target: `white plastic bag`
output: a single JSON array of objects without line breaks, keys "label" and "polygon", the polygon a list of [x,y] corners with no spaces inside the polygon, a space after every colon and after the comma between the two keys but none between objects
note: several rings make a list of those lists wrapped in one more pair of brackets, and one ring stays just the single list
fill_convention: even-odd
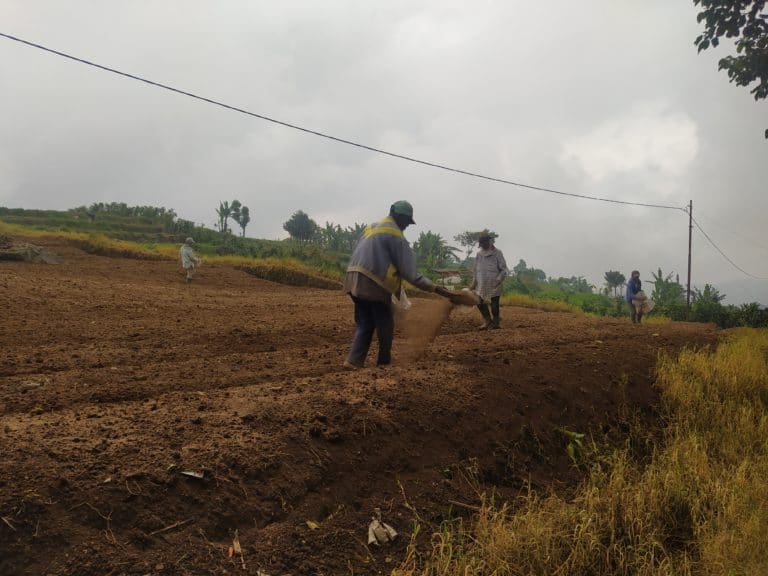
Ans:
[{"label": "white plastic bag", "polygon": [[651,311],[655,306],[654,301],[650,300],[644,291],[640,291],[632,298],[632,303],[638,313],[647,313]]},{"label": "white plastic bag", "polygon": [[396,297],[393,293],[392,298],[391,296],[393,305],[397,311],[405,312],[411,308],[411,302],[408,298],[404,288],[401,287],[399,297]]}]

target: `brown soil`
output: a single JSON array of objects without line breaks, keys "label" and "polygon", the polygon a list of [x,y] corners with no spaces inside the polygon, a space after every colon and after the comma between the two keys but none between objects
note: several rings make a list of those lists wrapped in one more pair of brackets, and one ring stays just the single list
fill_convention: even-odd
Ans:
[{"label": "brown soil", "polygon": [[[416,516],[421,524],[422,542],[447,517],[467,514],[483,492],[495,491],[498,499],[512,497],[529,482],[536,489],[570,491],[584,473],[569,462],[561,427],[620,442],[635,419],[651,430],[657,420],[653,370],[659,352],[714,343],[718,333],[710,326],[680,323],[634,326],[627,321],[503,307],[501,330],[478,334],[479,313],[454,311],[421,355],[408,352],[414,340],[396,339],[394,366],[349,372],[340,370],[353,330],[351,301],[339,292],[289,287],[263,281],[229,267],[207,265],[189,286],[173,263],[105,258],[47,240],[47,248],[65,258],[61,265],[0,261],[0,455],[0,574],[98,575],[113,574],[301,574],[387,574],[403,556]],[[366,527],[376,507],[402,537],[385,548],[366,546]],[[416,299],[411,313],[429,323],[434,302]],[[228,555],[236,532],[244,554]],[[201,472],[202,480],[181,472]]]}]

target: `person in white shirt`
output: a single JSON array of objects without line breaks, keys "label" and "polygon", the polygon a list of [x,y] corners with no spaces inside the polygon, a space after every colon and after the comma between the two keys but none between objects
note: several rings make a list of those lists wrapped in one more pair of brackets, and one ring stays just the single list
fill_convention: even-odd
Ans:
[{"label": "person in white shirt", "polygon": [[186,281],[191,282],[196,268],[200,263],[200,259],[193,250],[192,246],[194,242],[193,238],[187,237],[180,249],[180,257],[182,266],[186,272]]}]

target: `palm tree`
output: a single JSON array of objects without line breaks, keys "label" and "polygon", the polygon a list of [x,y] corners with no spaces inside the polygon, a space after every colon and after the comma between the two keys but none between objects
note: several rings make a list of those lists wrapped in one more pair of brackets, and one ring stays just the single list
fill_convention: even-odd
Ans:
[{"label": "palm tree", "polygon": [[319,230],[319,234],[322,245],[329,250],[338,251],[343,249],[344,241],[344,231],[340,225],[329,222],[326,222],[324,227]]},{"label": "palm tree", "polygon": [[460,249],[448,245],[441,235],[429,231],[421,233],[413,246],[414,253],[416,254],[417,262],[429,268],[440,268],[451,262],[457,262],[459,259],[456,254]]},{"label": "palm tree", "polygon": [[608,289],[612,289],[614,296],[617,296],[617,289],[625,284],[626,278],[622,273],[617,271],[610,270],[604,273],[604,278]]},{"label": "palm tree", "polygon": [[229,217],[239,224],[240,213],[242,206],[241,201],[234,199],[230,205],[230,215]]},{"label": "palm tree", "polygon": [[220,202],[220,206],[216,211],[219,218],[219,231],[226,233],[228,230],[228,220],[232,213],[232,209],[228,201]]},{"label": "palm tree", "polygon": [[345,233],[345,246],[347,250],[352,251],[355,247],[358,241],[362,236],[366,228],[366,224],[354,223],[353,227],[346,227],[344,231]]},{"label": "palm tree", "polygon": [[660,267],[657,272],[652,273],[653,279],[651,282],[654,286],[652,297],[658,306],[664,306],[672,304],[678,304],[684,302],[685,291],[678,278],[672,281],[673,273],[664,275]]},{"label": "palm tree", "polygon": [[240,226],[242,230],[242,236],[245,237],[245,233],[246,227],[250,221],[249,207],[245,206],[242,206],[239,213],[239,218],[237,221]]}]

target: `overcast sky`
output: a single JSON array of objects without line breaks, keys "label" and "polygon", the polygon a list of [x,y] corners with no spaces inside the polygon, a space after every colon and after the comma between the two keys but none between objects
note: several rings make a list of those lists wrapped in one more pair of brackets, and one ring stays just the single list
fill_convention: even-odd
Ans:
[{"label": "overcast sky", "polygon": [[[0,31],[261,114],[401,154],[527,184],[616,199],[683,206],[693,199],[694,215],[720,248],[749,273],[768,278],[768,239],[765,234],[768,169],[768,102],[755,102],[747,89],[731,84],[717,66],[727,47],[697,55],[693,42],[699,31],[692,0],[426,1],[208,1],[0,0]],[[417,224],[405,234],[411,241],[428,229],[450,239],[462,230],[492,228],[511,267],[521,258],[552,276],[582,275],[599,285],[606,270],[639,271],[646,280],[656,268],[686,276],[688,217],[679,211],[631,207],[556,196],[433,169],[322,139],[116,76],[0,37],[0,206],[63,209],[100,201],[173,207],[181,217],[213,227],[218,201],[238,199],[252,210],[248,236],[283,239],[282,223],[300,208],[322,225],[328,220],[345,226],[380,219],[394,200],[407,199],[414,205]],[[756,300],[768,305],[768,281],[753,280],[734,269],[696,231],[694,235],[693,284],[713,283],[734,303]]]}]

